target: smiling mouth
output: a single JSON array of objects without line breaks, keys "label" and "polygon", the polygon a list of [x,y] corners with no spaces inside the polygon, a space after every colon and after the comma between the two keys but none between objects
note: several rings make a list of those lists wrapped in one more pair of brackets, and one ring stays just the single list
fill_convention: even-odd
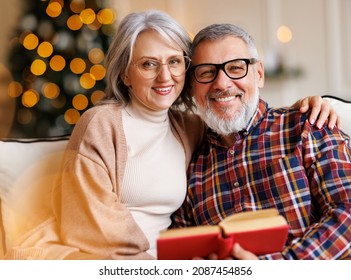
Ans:
[{"label": "smiling mouth", "polygon": [[172,90],[173,86],[169,86],[167,87],[154,87],[153,90],[157,93],[162,95],[166,95],[170,93]]},{"label": "smiling mouth", "polygon": [[210,100],[218,102],[227,102],[243,96],[243,95],[244,94],[239,92],[234,95],[223,95],[225,94],[221,95],[215,96],[210,97]]}]

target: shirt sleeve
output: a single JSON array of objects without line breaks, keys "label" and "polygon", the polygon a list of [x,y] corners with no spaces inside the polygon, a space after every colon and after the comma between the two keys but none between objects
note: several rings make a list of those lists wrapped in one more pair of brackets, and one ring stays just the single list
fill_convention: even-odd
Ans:
[{"label": "shirt sleeve", "polygon": [[259,257],[262,259],[337,259],[350,258],[351,246],[351,153],[349,137],[336,129],[331,131],[325,127],[321,130],[317,130],[311,127],[307,121],[303,135],[301,149],[304,165],[310,184],[310,195],[312,199],[312,212],[319,215],[314,217],[315,222],[310,224],[302,236],[294,239],[290,241],[290,245],[284,248],[282,252]]}]

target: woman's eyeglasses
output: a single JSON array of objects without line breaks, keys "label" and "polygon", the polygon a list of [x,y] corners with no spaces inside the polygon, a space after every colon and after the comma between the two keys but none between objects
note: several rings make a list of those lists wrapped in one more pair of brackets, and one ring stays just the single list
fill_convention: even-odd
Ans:
[{"label": "woman's eyeglasses", "polygon": [[163,65],[167,65],[170,72],[172,76],[180,76],[185,73],[189,66],[191,61],[190,57],[184,56],[175,56],[168,59],[166,63],[162,63],[161,61],[147,57],[143,57],[138,60],[132,65],[137,67],[141,75],[147,79],[151,79],[156,78],[159,74]]}]

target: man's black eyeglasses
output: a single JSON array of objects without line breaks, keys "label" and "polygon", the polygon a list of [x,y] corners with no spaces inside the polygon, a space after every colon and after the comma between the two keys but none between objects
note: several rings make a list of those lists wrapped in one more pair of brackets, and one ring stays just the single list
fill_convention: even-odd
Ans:
[{"label": "man's black eyeglasses", "polygon": [[202,83],[208,83],[213,82],[216,78],[220,69],[223,70],[228,77],[235,80],[243,78],[247,75],[248,71],[248,64],[255,64],[258,60],[254,58],[239,58],[241,59],[236,59],[225,62],[221,64],[201,64],[191,67],[192,71],[197,82]]}]

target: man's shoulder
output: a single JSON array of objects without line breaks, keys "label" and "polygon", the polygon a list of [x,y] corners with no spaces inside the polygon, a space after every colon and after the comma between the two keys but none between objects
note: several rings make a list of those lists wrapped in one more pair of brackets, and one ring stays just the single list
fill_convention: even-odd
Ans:
[{"label": "man's shoulder", "polygon": [[308,114],[302,113],[298,110],[288,107],[283,107],[279,108],[268,108],[257,122],[253,126],[250,130],[250,138],[260,138],[265,137],[265,139],[277,139],[280,137],[288,138],[292,138],[296,139],[299,138],[305,128],[306,122],[308,119]]},{"label": "man's shoulder", "polygon": [[267,112],[271,114],[283,115],[286,114],[301,114],[301,112],[297,109],[290,107],[272,107],[268,109]]},{"label": "man's shoulder", "polygon": [[304,123],[308,117],[308,113],[302,113],[297,109],[289,107],[281,107],[277,108],[268,108],[266,118],[276,120],[286,119],[291,121],[295,120],[296,123]]}]

